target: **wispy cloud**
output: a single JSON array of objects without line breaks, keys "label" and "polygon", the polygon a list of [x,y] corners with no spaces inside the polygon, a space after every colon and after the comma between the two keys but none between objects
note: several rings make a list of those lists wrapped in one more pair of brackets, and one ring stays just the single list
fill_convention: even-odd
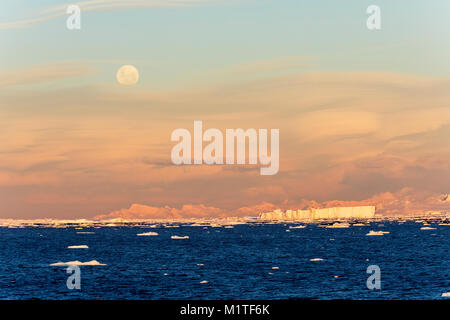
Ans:
[{"label": "wispy cloud", "polygon": [[8,86],[38,83],[63,79],[73,77],[91,74],[96,71],[85,63],[77,62],[57,62],[55,63],[49,63],[36,65],[29,67],[0,74],[0,88]]},{"label": "wispy cloud", "polygon": [[[89,1],[82,1],[71,3],[69,5],[78,5],[83,12],[113,9],[134,8],[170,7],[194,6],[206,3],[207,2],[211,2],[214,0],[132,0],[91,0]],[[37,12],[31,17],[19,20],[6,22],[0,22],[0,30],[28,27],[38,23],[50,20],[67,15],[66,11],[69,4],[63,5],[45,8]]]}]

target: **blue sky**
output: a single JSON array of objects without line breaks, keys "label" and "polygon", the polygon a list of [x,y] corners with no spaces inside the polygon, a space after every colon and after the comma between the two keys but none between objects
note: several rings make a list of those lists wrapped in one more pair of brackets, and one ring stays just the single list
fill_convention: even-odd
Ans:
[{"label": "blue sky", "polygon": [[[450,54],[450,33],[450,2],[445,0],[429,2],[423,1],[345,1],[245,0],[223,1],[201,1],[196,6],[108,9],[82,12],[82,30],[70,31],[65,28],[66,15],[24,27],[0,30],[2,50],[0,54],[0,68],[4,70],[26,67],[31,65],[59,61],[84,61],[106,72],[104,80],[122,63],[136,64],[145,71],[142,81],[155,87],[166,88],[175,83],[207,78],[216,70],[254,61],[269,60],[284,57],[300,57],[306,71],[385,71],[443,76],[450,74],[450,65],[446,62]],[[18,21],[38,16],[40,11],[60,5],[62,1],[28,1],[2,0],[0,23]],[[365,27],[366,15],[365,10],[370,3],[380,5],[382,12],[382,31],[370,31]]]}]

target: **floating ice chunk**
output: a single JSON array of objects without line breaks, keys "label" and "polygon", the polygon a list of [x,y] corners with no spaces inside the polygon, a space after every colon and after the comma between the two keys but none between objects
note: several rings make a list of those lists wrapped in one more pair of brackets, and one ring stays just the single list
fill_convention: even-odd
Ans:
[{"label": "floating ice chunk", "polygon": [[437,228],[427,227],[421,227],[420,230],[434,230]]},{"label": "floating ice chunk", "polygon": [[66,248],[71,249],[88,249],[88,246],[86,245],[72,245],[74,246],[69,246]]},{"label": "floating ice chunk", "polygon": [[346,223],[335,223],[332,225],[328,225],[324,227],[328,228],[349,228],[350,226],[350,224]]},{"label": "floating ice chunk", "polygon": [[370,226],[367,224],[360,223],[356,223],[351,226],[362,226],[360,227],[365,226]]},{"label": "floating ice chunk", "polygon": [[171,239],[189,239],[189,236],[181,236],[173,235],[175,236],[171,236]]},{"label": "floating ice chunk", "polygon": [[297,226],[289,226],[289,229],[299,229],[306,228],[306,226],[304,225],[299,225]]},{"label": "floating ice chunk", "polygon": [[200,263],[198,264],[196,265],[198,266],[204,266],[204,264]]},{"label": "floating ice chunk", "polygon": [[446,293],[442,293],[441,297],[449,297],[450,299],[450,292],[444,292]]},{"label": "floating ice chunk", "polygon": [[199,283],[201,284],[206,284],[209,282],[205,280],[204,280]]},{"label": "floating ice chunk", "polygon": [[286,232],[290,232],[290,230],[286,230]]},{"label": "floating ice chunk", "polygon": [[104,266],[107,264],[102,264],[97,261],[98,260],[93,260],[86,262],[81,262],[77,260],[75,261],[63,262],[59,262],[51,264],[49,265],[52,266],[69,266],[73,265],[78,266]]},{"label": "floating ice chunk", "polygon": [[273,267],[272,268],[272,269],[277,270],[280,268],[276,266],[275,266]]},{"label": "floating ice chunk", "polygon": [[230,228],[228,229],[233,228],[235,227],[232,226],[226,226],[223,228]]},{"label": "floating ice chunk", "polygon": [[369,233],[366,234],[366,236],[381,236],[385,234],[387,234],[390,232],[380,231],[376,231],[370,230]]},{"label": "floating ice chunk", "polygon": [[309,260],[313,262],[319,261],[323,261],[325,259],[319,258],[314,258],[312,259]]},{"label": "floating ice chunk", "polygon": [[146,232],[148,233],[142,233],[136,235],[138,236],[158,236],[158,233],[156,232]]}]

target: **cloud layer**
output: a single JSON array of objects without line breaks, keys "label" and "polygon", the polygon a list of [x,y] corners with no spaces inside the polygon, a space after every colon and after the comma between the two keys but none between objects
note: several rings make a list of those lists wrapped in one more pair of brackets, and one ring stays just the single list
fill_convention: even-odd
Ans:
[{"label": "cloud layer", "polygon": [[[311,199],[320,203],[336,199],[343,201],[361,201],[382,194],[395,194],[406,187],[420,194],[442,194],[450,191],[450,151],[446,147],[450,133],[450,80],[445,78],[422,77],[387,73],[301,73],[262,80],[218,86],[206,86],[190,90],[166,92],[137,88],[125,89],[115,85],[72,87],[49,87],[38,92],[25,86],[39,80],[39,69],[31,69],[14,79],[3,80],[3,86],[9,89],[0,92],[2,107],[0,111],[0,184],[4,217],[54,216],[85,217],[128,207],[132,203],[152,204],[149,215],[185,215],[196,210],[201,214],[219,215],[255,213],[254,206],[265,202],[277,207],[286,204],[296,206],[304,199]],[[170,133],[177,128],[192,130],[194,120],[202,120],[205,128],[280,128],[280,172],[274,176],[262,178],[253,166],[174,166],[170,160]],[[69,68],[54,76],[72,76]],[[123,214],[141,214],[134,209]]]}]

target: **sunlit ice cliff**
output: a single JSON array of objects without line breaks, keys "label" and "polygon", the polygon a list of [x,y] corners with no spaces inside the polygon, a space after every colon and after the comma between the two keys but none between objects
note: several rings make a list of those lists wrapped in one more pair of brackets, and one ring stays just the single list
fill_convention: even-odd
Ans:
[{"label": "sunlit ice cliff", "polygon": [[353,207],[336,207],[317,209],[313,208],[305,210],[286,210],[284,213],[282,210],[278,209],[268,212],[264,212],[259,215],[259,218],[263,220],[306,220],[329,219],[369,219],[375,217],[375,206],[355,206]]}]

